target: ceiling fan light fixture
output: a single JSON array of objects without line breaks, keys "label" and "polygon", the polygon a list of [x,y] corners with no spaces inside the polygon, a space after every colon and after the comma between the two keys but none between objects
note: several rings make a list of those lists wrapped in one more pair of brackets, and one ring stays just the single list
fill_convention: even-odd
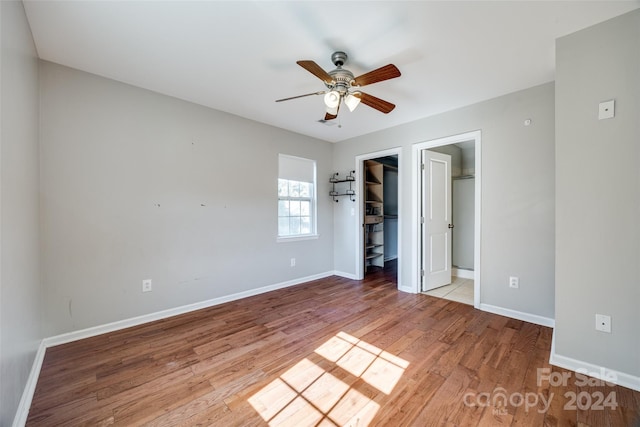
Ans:
[{"label": "ceiling fan light fixture", "polygon": [[336,116],[338,113],[338,107],[328,107],[327,106],[326,111],[327,114]]},{"label": "ceiling fan light fixture", "polygon": [[340,93],[337,91],[333,90],[329,92],[324,96],[324,101],[326,106],[328,110],[331,109],[336,109],[339,105],[341,98]]},{"label": "ceiling fan light fixture", "polygon": [[360,98],[351,94],[347,94],[344,100],[345,103],[351,112],[353,112],[360,102]]}]

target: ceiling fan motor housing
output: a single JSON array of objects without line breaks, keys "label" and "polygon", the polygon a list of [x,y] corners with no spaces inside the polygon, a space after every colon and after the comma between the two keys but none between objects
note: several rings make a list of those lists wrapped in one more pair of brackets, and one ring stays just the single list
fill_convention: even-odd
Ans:
[{"label": "ceiling fan motor housing", "polygon": [[348,70],[341,68],[346,62],[348,57],[346,53],[338,50],[331,55],[331,60],[337,68],[327,73],[333,78],[333,84],[329,84],[325,83],[330,90],[334,90],[340,93],[341,96],[346,95],[354,80],[354,74]]},{"label": "ceiling fan motor housing", "polygon": [[335,84],[326,84],[329,89],[338,91],[342,95],[346,94],[352,83],[354,79],[353,73],[348,70],[340,68],[333,70],[328,73],[332,78]]}]

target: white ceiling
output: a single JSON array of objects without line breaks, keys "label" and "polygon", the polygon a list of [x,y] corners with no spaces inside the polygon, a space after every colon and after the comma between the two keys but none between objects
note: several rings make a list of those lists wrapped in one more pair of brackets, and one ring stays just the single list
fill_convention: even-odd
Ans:
[{"label": "white ceiling", "polygon": [[[640,7],[640,1],[420,1],[404,2],[256,1],[25,1],[25,8],[39,56],[44,59],[296,132],[334,142],[365,134],[554,80],[554,44],[556,38]],[[324,83],[296,64],[296,60],[311,59],[328,71],[334,68],[329,57],[334,50],[345,50],[351,58],[346,65],[356,76],[392,62],[403,74],[399,78],[367,86],[364,91],[396,104],[397,108],[387,116],[362,104],[352,114],[345,108],[340,111],[340,126],[326,126],[316,121],[324,117],[323,97],[313,96],[276,104],[275,99],[323,90]]]}]

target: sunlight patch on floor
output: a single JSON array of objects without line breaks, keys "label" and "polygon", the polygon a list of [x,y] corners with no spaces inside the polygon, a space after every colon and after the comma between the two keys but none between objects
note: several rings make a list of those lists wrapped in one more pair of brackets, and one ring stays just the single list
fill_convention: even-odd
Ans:
[{"label": "sunlight patch on floor", "polygon": [[384,394],[390,394],[408,366],[408,362],[344,332],[340,332],[315,350],[314,352],[335,365],[331,369],[335,375],[322,368],[306,357],[247,400],[270,426],[345,426],[360,427],[368,425],[374,418],[380,406],[375,401],[377,395],[367,396],[365,390],[358,390],[359,379]]}]

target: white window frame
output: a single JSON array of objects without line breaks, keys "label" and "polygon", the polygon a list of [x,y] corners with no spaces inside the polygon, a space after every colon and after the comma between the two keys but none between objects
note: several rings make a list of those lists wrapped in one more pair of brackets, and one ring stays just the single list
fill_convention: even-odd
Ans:
[{"label": "white window frame", "polygon": [[[279,154],[278,160],[279,162],[277,186],[276,187],[277,198],[276,211],[277,217],[276,230],[278,242],[283,242],[305,240],[318,238],[317,229],[317,180],[316,171],[317,165],[315,160],[294,156],[283,154]],[[284,201],[310,201],[310,207],[309,211],[311,232],[303,234],[279,235],[279,221],[281,217],[278,206],[279,202]],[[299,177],[295,180],[296,176],[283,176],[283,172],[280,164],[288,159],[300,162],[308,162],[312,165],[311,186],[311,194],[307,197],[280,196],[278,192],[280,180],[284,179],[291,182],[309,182],[308,178]]]}]

